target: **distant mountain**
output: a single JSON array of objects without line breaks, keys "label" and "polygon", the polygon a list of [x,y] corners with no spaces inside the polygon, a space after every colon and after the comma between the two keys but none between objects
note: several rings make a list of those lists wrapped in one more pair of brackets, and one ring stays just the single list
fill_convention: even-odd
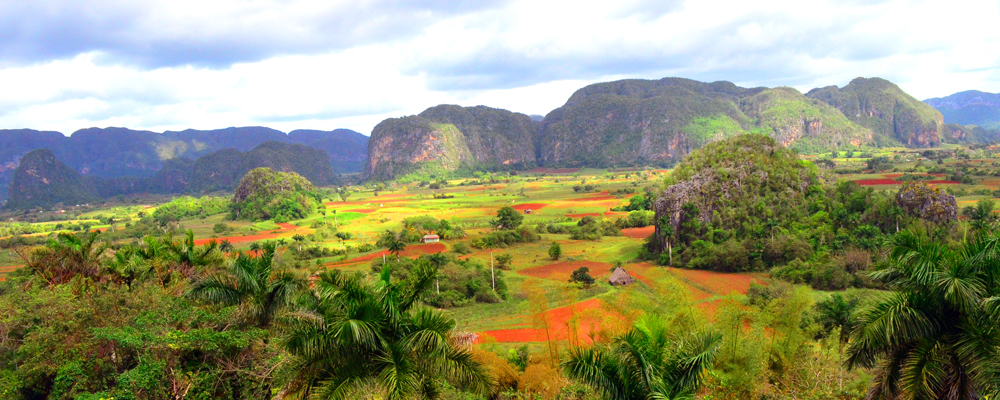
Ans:
[{"label": "distant mountain", "polygon": [[1000,128],[1000,93],[994,94],[973,90],[953,94],[945,97],[928,99],[923,101],[941,112],[946,123],[954,123],[960,125],[973,125],[988,129],[995,129]]},{"label": "distant mountain", "polygon": [[363,176],[367,179],[385,180],[415,172],[422,171],[429,173],[451,171],[464,167],[491,169],[528,169],[537,165],[534,144],[538,126],[526,115],[483,106],[473,107],[463,107],[452,105],[440,105],[426,110],[419,115],[385,120],[374,128],[368,147],[368,157]]},{"label": "distant mountain", "polygon": [[945,132],[944,120],[940,112],[907,94],[896,85],[886,80],[878,78],[856,78],[843,88],[832,86],[814,89],[806,93],[807,97],[825,102],[838,109],[848,118],[858,124],[873,130],[878,145],[890,145],[893,140],[909,147],[933,147],[939,144]]},{"label": "distant mountain", "polygon": [[987,129],[973,125],[968,125],[964,126],[953,123],[945,124],[945,133],[944,141],[948,143],[966,143],[987,144],[1000,142],[1000,129]]},{"label": "distant mountain", "polygon": [[288,137],[290,141],[326,151],[329,155],[335,172],[340,173],[347,173],[362,172],[367,158],[367,153],[369,137],[352,130],[344,129],[337,129],[332,131],[306,130],[296,130],[289,132]]},{"label": "distant mountain", "polygon": [[936,147],[951,130],[945,127],[940,113],[903,92],[897,85],[879,78],[857,78],[841,89],[835,86],[815,89],[805,95],[792,88],[745,88],[723,81],[709,83],[680,78],[665,78],[658,80],[631,79],[590,85],[576,91],[564,104],[541,119],[489,107],[435,106],[416,116],[385,120],[373,129],[364,177],[378,180],[387,179],[417,171],[448,171],[463,168],[487,169],[549,167],[669,166],[706,144],[746,133],[759,133],[773,138],[782,145],[808,154],[846,147],[883,146]]},{"label": "distant mountain", "polygon": [[[222,190],[230,191],[236,188],[242,178],[247,172],[256,168],[266,167],[279,172],[295,172],[318,185],[338,184],[339,180],[330,163],[328,154],[324,151],[300,144],[289,144],[271,141],[259,145],[249,152],[241,152],[231,149],[222,150],[202,157],[195,161],[190,172],[186,192],[201,193]],[[166,186],[156,182],[156,187]]]},{"label": "distant mountain", "polygon": [[590,85],[575,92],[565,105],[549,113],[542,123],[539,162],[546,166],[600,166],[667,165],[674,163],[690,152],[708,143],[748,132],[761,133],[778,139],[783,145],[809,152],[832,147],[873,144],[871,132],[847,119],[835,109],[821,102],[809,99],[793,88],[743,88],[728,82],[707,83],[678,78],[665,78],[660,80],[627,80]]},{"label": "distant mountain", "polygon": [[232,191],[247,172],[256,168],[265,167],[281,172],[294,172],[320,185],[339,184],[339,179],[336,175],[325,151],[303,145],[267,141],[246,152],[226,148],[196,159],[176,158],[168,160],[162,169],[151,177],[130,176],[109,178],[87,177],[58,160],[53,152],[47,149],[34,150],[24,156],[13,174],[13,179],[8,190],[10,197],[6,205],[7,209],[28,209],[36,207],[48,207],[60,203],[67,205],[92,202],[112,196],[144,193],[177,194],[185,193],[200,194],[215,191]]},{"label": "distant mountain", "polygon": [[30,208],[39,206],[48,207],[61,203],[69,205],[88,203],[96,201],[100,198],[92,183],[83,178],[77,171],[57,160],[55,154],[47,149],[39,149],[30,152],[23,157],[19,165],[14,172],[12,181],[9,187],[9,199],[5,207],[13,210]]},{"label": "distant mountain", "polygon": [[[0,187],[8,187],[21,157],[33,150],[43,148],[51,150],[56,158],[86,177],[110,178],[127,177],[152,177],[171,160],[179,158],[195,159],[213,152],[229,148],[241,151],[248,151],[267,141],[304,144],[330,153],[330,162],[339,173],[361,172],[367,153],[367,137],[356,132],[343,129],[332,131],[312,131],[308,134],[287,135],[280,131],[264,127],[235,127],[227,129],[171,131],[160,133],[122,128],[90,128],[77,131],[68,137],[56,132],[25,129],[13,130],[0,130]],[[6,197],[6,193],[0,193],[0,200]]]}]

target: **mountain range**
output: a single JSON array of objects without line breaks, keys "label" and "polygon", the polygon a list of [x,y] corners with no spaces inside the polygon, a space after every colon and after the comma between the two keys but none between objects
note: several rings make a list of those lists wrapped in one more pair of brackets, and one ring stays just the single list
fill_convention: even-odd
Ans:
[{"label": "mountain range", "polygon": [[[671,166],[702,145],[746,132],[757,133],[774,138],[778,143],[803,153],[818,153],[846,147],[934,147],[943,143],[981,143],[997,141],[1000,134],[994,127],[1000,118],[998,95],[972,91],[920,102],[891,82],[878,78],[856,78],[843,87],[827,86],[803,93],[791,87],[747,88],[723,81],[709,83],[680,78],[665,78],[657,80],[630,79],[589,85],[578,90],[563,105],[544,116],[523,114],[484,106],[437,105],[416,115],[384,120],[373,129],[370,137],[348,130],[321,131],[297,130],[287,133],[263,127],[153,132],[122,128],[84,129],[67,136],[57,132],[27,130],[0,130],[0,185],[9,187],[23,156],[36,149],[49,149],[53,158],[78,174],[91,188],[84,192],[98,197],[129,193],[198,193],[231,189],[244,173],[253,167],[270,166],[297,172],[320,185],[336,182],[335,173],[361,172],[365,180],[387,180],[412,174],[438,175],[459,170],[522,170],[541,167]],[[326,168],[316,163],[317,157],[327,158]],[[52,167],[51,172],[66,175],[65,169]],[[41,165],[50,161],[48,155],[39,158]]]},{"label": "mountain range", "polygon": [[107,197],[145,193],[172,194],[203,194],[215,191],[233,191],[247,172],[257,168],[264,167],[283,172],[295,172],[317,185],[336,185],[342,183],[334,171],[328,155],[325,151],[300,144],[267,141],[246,152],[230,148],[207,154],[195,160],[184,158],[169,159],[156,174],[150,177],[124,176],[105,178],[94,176],[84,176],[80,172],[58,160],[54,152],[45,148],[33,150],[22,157],[9,185],[6,208],[15,210],[53,206],[59,203],[70,205],[94,202]]},{"label": "mountain range", "polygon": [[844,87],[829,86],[802,93],[792,88],[746,88],[724,81],[709,83],[680,78],[666,78],[658,80],[631,79],[590,85],[576,91],[564,105],[539,118],[488,107],[435,106],[417,115],[383,121],[372,131],[364,179],[385,180],[413,173],[432,173],[462,169],[526,169],[534,166],[561,167],[670,166],[704,144],[747,132],[760,133],[774,138],[783,145],[809,154],[838,148],[866,146],[935,147],[951,132],[939,111],[905,93],[897,85],[880,78],[857,78]]},{"label": "mountain range", "polygon": [[[58,132],[26,129],[0,130],[0,187],[7,188],[22,157],[32,150],[43,148],[51,150],[57,159],[86,177],[109,178],[136,177],[152,177],[172,160],[183,158],[194,159],[224,149],[246,152],[265,142],[297,143],[325,151],[335,172],[340,173],[360,172],[367,157],[367,136],[344,128],[332,131],[298,130],[287,133],[264,127],[235,127],[227,129],[170,131],[160,133],[122,128],[90,128],[77,131],[68,137]],[[1,189],[0,200],[5,197],[6,191]]]},{"label": "mountain range", "polygon": [[956,93],[945,97],[928,99],[923,101],[942,113],[946,122],[964,126],[974,125],[986,129],[1000,129],[1000,93],[994,94],[973,90]]}]

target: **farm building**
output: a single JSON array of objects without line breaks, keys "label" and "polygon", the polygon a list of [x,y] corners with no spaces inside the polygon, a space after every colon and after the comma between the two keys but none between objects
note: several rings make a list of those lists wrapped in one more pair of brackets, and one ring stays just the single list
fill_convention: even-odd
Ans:
[{"label": "farm building", "polygon": [[622,268],[618,266],[609,278],[609,283],[614,286],[623,286],[632,284],[635,282],[634,278],[630,275]]},{"label": "farm building", "polygon": [[424,243],[434,243],[439,242],[440,239],[438,235],[428,234],[430,235],[425,235],[422,239],[423,244]]}]

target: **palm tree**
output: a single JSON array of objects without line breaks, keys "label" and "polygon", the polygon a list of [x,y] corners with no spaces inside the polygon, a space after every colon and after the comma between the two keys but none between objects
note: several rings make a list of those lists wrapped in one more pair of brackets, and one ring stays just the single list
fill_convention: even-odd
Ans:
[{"label": "palm tree", "polygon": [[851,332],[854,328],[856,322],[855,313],[859,303],[859,298],[855,297],[849,299],[839,293],[834,293],[829,299],[816,303],[816,310],[818,315],[819,321],[827,331],[831,330],[835,327],[840,328],[840,341],[845,344],[848,340]]},{"label": "palm tree", "polygon": [[239,254],[229,264],[226,270],[195,283],[188,293],[190,297],[206,300],[218,304],[230,306],[236,305],[245,322],[261,327],[267,327],[281,308],[289,305],[296,291],[305,287],[305,283],[288,271],[275,271],[273,264],[275,249],[274,244],[264,244],[261,255]]},{"label": "palm tree", "polygon": [[[436,252],[438,253],[433,254],[428,257],[428,261],[437,268],[438,272],[442,268],[448,263],[448,259],[446,255],[441,252]],[[436,293],[440,294],[439,284],[437,276],[435,278],[435,285]]]},{"label": "palm tree", "polygon": [[228,239],[224,239],[220,242],[219,247],[220,251],[222,251],[228,253],[233,251],[234,250],[234,246]]},{"label": "palm tree", "polygon": [[300,234],[294,234],[292,238],[295,243],[296,241],[298,251],[301,251],[302,247],[303,244],[306,238],[302,235]]},{"label": "palm tree", "polygon": [[395,255],[398,262],[400,258],[400,253],[406,249],[406,243],[402,239],[399,234],[395,233],[391,231],[387,230],[383,235],[381,242],[390,252]]},{"label": "palm tree", "polygon": [[648,316],[637,321],[631,329],[608,345],[573,349],[562,365],[563,371],[569,378],[585,383],[603,394],[605,399],[618,400],[674,399],[691,398],[702,383],[705,370],[711,366],[717,349],[722,339],[721,333],[707,333],[681,337],[671,333],[663,322],[656,317]]},{"label": "palm tree", "polygon": [[174,254],[177,263],[177,267],[181,267],[183,273],[189,273],[194,269],[200,269],[207,266],[219,263],[221,260],[219,253],[215,251],[219,245],[215,240],[210,241],[207,245],[199,247],[195,245],[193,230],[187,230],[185,239],[179,243],[169,239],[166,244],[169,250]]},{"label": "palm tree", "polygon": [[144,249],[140,246],[128,245],[117,251],[114,255],[115,259],[108,263],[105,269],[108,274],[110,274],[117,283],[126,285],[130,292],[133,283],[154,275],[156,271],[154,264],[144,257],[143,253]]},{"label": "palm tree", "polygon": [[76,235],[64,232],[58,234],[55,240],[51,240],[45,248],[35,251],[31,258],[27,260],[28,267],[37,273],[50,284],[66,283],[74,277],[78,275],[91,278],[98,278],[100,273],[99,259],[109,248],[108,244],[96,241],[101,232],[93,231],[80,235]]},{"label": "palm tree", "polygon": [[367,281],[360,275],[345,277],[337,270],[324,271],[320,276],[310,300],[309,310],[298,313],[290,322],[291,333],[282,345],[293,357],[296,374],[278,397],[301,399],[310,398],[335,399],[373,398],[397,399],[438,397],[438,382],[442,379],[458,382],[475,394],[488,395],[493,384],[481,365],[474,361],[468,348],[459,345],[452,334],[456,322],[444,313],[428,308],[415,309],[416,301],[429,287],[436,273],[428,263],[418,263],[405,281],[391,282],[391,268],[386,265],[377,281]]},{"label": "palm tree", "polygon": [[850,367],[874,368],[875,378],[867,396],[871,399],[933,399],[962,400],[996,396],[1000,374],[1000,330],[996,329],[1000,309],[1000,238],[978,236],[957,249],[923,239],[910,232],[904,232],[896,235],[889,264],[872,273],[872,277],[895,291],[894,295],[875,303],[862,313],[848,348],[846,364]]}]

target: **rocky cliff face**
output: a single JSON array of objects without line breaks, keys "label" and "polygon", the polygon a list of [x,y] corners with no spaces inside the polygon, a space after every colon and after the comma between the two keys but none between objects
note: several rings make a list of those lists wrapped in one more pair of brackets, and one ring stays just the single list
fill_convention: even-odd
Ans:
[{"label": "rocky cliff face", "polygon": [[836,108],[852,121],[873,131],[877,144],[888,145],[897,142],[909,147],[934,147],[939,145],[942,137],[945,132],[943,118],[940,112],[908,95],[893,83],[879,78],[856,78],[843,88],[832,86],[814,89],[807,93],[807,97],[822,101]]},{"label": "rocky cliff face", "polygon": [[94,187],[88,182],[75,170],[57,160],[55,155],[52,151],[45,149],[38,149],[30,152],[23,157],[13,175],[13,179],[9,188],[9,198],[6,204],[6,209],[27,209],[37,207],[49,207],[60,203],[69,205],[89,203],[100,199]]},{"label": "rocky cliff face", "polygon": [[432,173],[450,171],[463,167],[495,169],[506,168],[532,168],[535,164],[534,136],[537,128],[528,116],[503,110],[480,106],[471,108],[448,105],[442,105],[426,110],[417,116],[385,120],[374,128],[368,147],[368,158],[363,175],[365,179],[385,180],[419,171]]},{"label": "rocky cliff face", "polygon": [[799,149],[807,152],[845,146],[873,145],[873,132],[852,122],[836,109],[829,105],[820,101],[808,98],[793,88],[780,87],[766,90],[741,100],[740,105],[745,114],[755,121],[748,129],[772,137],[786,147]]},{"label": "rocky cliff face", "polygon": [[368,158],[363,174],[364,179],[385,180],[423,170],[430,172],[441,172],[452,171],[464,165],[472,166],[475,162],[464,136],[453,124],[440,124],[419,116],[412,116],[382,121],[373,130],[368,149]]},{"label": "rocky cliff face", "polygon": [[[676,240],[676,234],[682,230],[682,225],[691,218],[704,225],[710,224],[719,229],[733,229],[749,219],[766,220],[768,212],[782,204],[801,202],[810,185],[820,184],[824,181],[820,172],[815,168],[799,161],[799,156],[772,138],[761,135],[748,134],[712,143],[693,152],[676,167],[672,176],[676,183],[666,188],[653,205],[657,221],[667,221],[656,226],[657,250],[666,249],[668,240]],[[772,216],[780,220],[786,216]],[[694,207],[685,208],[686,204]]]}]

